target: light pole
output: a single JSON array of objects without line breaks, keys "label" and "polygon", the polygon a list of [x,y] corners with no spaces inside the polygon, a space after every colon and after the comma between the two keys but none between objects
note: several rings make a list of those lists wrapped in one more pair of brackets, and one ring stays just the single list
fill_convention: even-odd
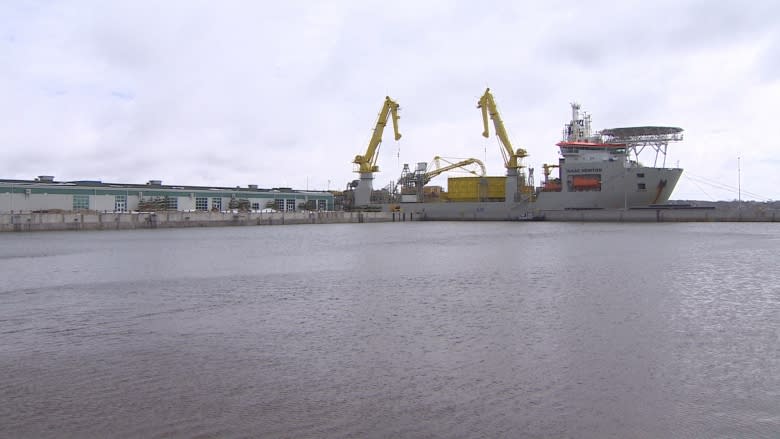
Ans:
[{"label": "light pole", "polygon": [[738,155],[738,208],[741,209],[741,169],[740,158]]}]

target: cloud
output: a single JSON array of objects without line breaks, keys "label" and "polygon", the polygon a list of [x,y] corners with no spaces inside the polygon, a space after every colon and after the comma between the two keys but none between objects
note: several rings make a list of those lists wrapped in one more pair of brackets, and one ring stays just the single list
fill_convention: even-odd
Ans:
[{"label": "cloud", "polygon": [[[776,59],[780,11],[776,2],[758,1],[747,7],[737,2],[550,2],[537,5],[506,1],[485,5],[467,1],[331,2],[256,3],[252,2],[78,2],[0,4],[0,87],[5,105],[0,108],[0,142],[5,153],[0,169],[3,178],[27,178],[52,173],[59,179],[99,179],[138,183],[156,177],[175,184],[216,185],[306,186],[340,188],[354,177],[351,160],[364,152],[384,96],[390,95],[401,104],[401,142],[395,143],[388,132],[379,153],[379,182],[397,178],[403,164],[429,160],[436,155],[484,159],[491,175],[504,173],[496,139],[484,139],[476,101],[488,85],[493,90],[514,145],[528,149],[530,167],[557,161],[556,146],[572,100],[580,101],[593,115],[596,128],[664,123],[685,128],[686,142],[670,147],[670,161],[714,180],[739,149],[743,155],[768,156],[776,146],[766,134],[778,97]],[[770,176],[749,172],[770,198],[779,198]],[[699,189],[681,180],[675,198],[696,198]]]}]

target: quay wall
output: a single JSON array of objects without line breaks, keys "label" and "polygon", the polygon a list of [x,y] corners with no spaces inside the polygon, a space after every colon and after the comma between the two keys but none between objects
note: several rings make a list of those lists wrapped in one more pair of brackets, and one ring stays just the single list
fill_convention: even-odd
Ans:
[{"label": "quay wall", "polygon": [[429,203],[412,206],[404,206],[405,210],[413,210],[416,218],[427,221],[517,221],[534,220],[538,221],[583,222],[775,222],[780,221],[780,209],[771,208],[764,206],[722,207],[658,207],[619,209],[549,209],[529,209],[523,205],[507,206],[503,203]]},{"label": "quay wall", "polygon": [[753,209],[723,208],[711,209],[704,208],[674,209],[663,208],[659,209],[645,208],[641,209],[567,210],[552,210],[536,212],[534,216],[535,220],[554,221],[596,222],[776,222],[780,221],[780,211],[773,209]]},{"label": "quay wall", "polygon": [[136,212],[128,213],[71,212],[63,213],[20,213],[16,214],[6,213],[0,214],[0,232],[62,231],[67,230],[117,230],[195,227],[315,224],[360,223],[403,221],[402,214],[390,212],[343,212],[339,211],[319,212],[283,212],[269,213],[249,212],[245,213],[219,212],[190,212],[171,211],[151,213]]},{"label": "quay wall", "polygon": [[516,216],[509,216],[504,212],[486,212],[479,215],[465,216],[453,211],[433,212],[345,212],[339,211],[317,212],[236,213],[228,212],[181,212],[177,211],[148,213],[139,212],[125,213],[73,212],[59,213],[0,213],[0,232],[64,231],[69,230],[117,230],[171,228],[312,224],[360,223],[418,221],[479,221],[526,220],[574,222],[780,222],[780,211],[776,209],[743,209],[731,208],[721,209],[694,208],[688,209],[642,209],[564,210],[543,210]]}]

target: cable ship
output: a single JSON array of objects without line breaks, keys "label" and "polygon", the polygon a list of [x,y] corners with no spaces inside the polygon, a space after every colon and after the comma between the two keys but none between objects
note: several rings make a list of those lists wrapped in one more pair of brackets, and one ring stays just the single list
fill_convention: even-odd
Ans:
[{"label": "cable ship", "polygon": [[[448,179],[448,202],[430,202],[402,203],[402,209],[427,219],[499,220],[504,219],[532,219],[552,210],[584,210],[644,208],[662,205],[668,201],[682,173],[682,168],[666,168],[666,154],[669,142],[682,141],[683,128],[660,126],[644,126],[606,129],[593,133],[591,129],[591,116],[582,110],[579,103],[571,103],[571,119],[564,127],[562,139],[556,145],[559,149],[558,164],[543,164],[544,178],[537,187],[534,183],[533,170],[523,165],[523,159],[528,156],[525,150],[512,148],[489,88],[477,106],[482,108],[485,128],[483,135],[488,137],[488,116],[492,119],[502,150],[507,171],[506,177],[461,177]],[[639,154],[646,150],[656,152],[653,166],[643,165],[639,160]]]},{"label": "cable ship", "polygon": [[[521,201],[527,201],[530,206],[536,209],[598,209],[644,207],[662,204],[668,201],[682,173],[682,168],[665,168],[666,149],[669,142],[681,140],[682,128],[651,126],[605,129],[595,134],[591,133],[591,116],[580,112],[580,104],[572,103],[572,121],[565,125],[563,139],[557,143],[560,158],[557,165],[544,165],[544,180],[529,199],[523,200],[521,187]],[[639,154],[647,147],[654,149],[656,154],[654,167],[644,166],[639,161]],[[558,171],[558,178],[550,178],[550,171],[556,167]],[[659,157],[663,157],[662,166],[656,167]]]}]

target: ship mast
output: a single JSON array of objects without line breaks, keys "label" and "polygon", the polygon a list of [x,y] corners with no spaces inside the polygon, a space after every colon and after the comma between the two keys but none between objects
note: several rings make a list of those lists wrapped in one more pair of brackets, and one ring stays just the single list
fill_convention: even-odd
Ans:
[{"label": "ship mast", "polygon": [[583,111],[581,116],[580,114],[581,106],[578,102],[571,102],[572,114],[572,118],[570,123],[565,125],[565,132],[563,137],[567,142],[592,141],[593,137],[591,133],[591,117],[588,113]]}]

